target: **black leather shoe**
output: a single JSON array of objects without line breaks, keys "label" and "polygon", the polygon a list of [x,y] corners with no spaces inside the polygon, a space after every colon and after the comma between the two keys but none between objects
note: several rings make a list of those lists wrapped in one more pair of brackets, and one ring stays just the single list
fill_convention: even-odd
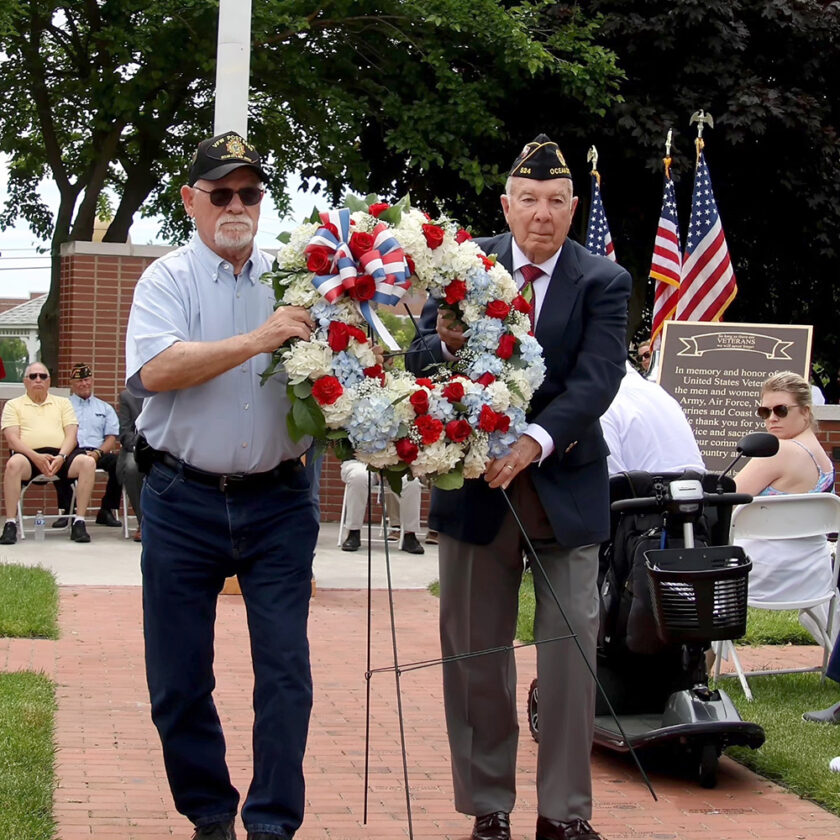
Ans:
[{"label": "black leather shoe", "polygon": [[196,827],[192,840],[236,840],[234,821],[226,822],[217,822]]},{"label": "black leather shoe", "polygon": [[2,535],[0,535],[0,545],[11,545],[16,543],[17,539],[17,526],[15,522],[7,521],[3,528]]},{"label": "black leather shoe", "polygon": [[121,521],[115,516],[111,510],[105,509],[104,508],[99,510],[95,519],[96,524],[103,525],[110,527],[122,527]]},{"label": "black leather shoe", "polygon": [[69,519],[65,515],[54,520],[51,527],[55,529],[66,528],[69,523]]},{"label": "black leather shoe", "polygon": [[802,720],[810,722],[815,722],[833,724],[840,724],[840,701],[838,703],[826,709],[815,711],[807,712],[802,715]]},{"label": "black leather shoe", "polygon": [[359,530],[350,530],[347,537],[341,547],[343,551],[357,551],[360,547],[361,543]]},{"label": "black leather shoe", "polygon": [[73,522],[71,529],[71,533],[70,537],[73,542],[86,543],[90,542],[90,537],[86,530],[85,522],[81,519]]},{"label": "black leather shoe", "polygon": [[510,832],[509,813],[500,811],[476,817],[474,827],[471,836],[471,840],[510,840],[511,836]]},{"label": "black leather shoe", "polygon": [[425,553],[424,549],[417,539],[415,533],[410,532],[406,532],[402,540],[401,550],[411,554],[416,554],[420,555]]},{"label": "black leather shoe", "polygon": [[536,826],[536,840],[604,840],[600,834],[595,831],[587,821],[580,819],[574,819],[567,822],[550,820],[539,815]]}]

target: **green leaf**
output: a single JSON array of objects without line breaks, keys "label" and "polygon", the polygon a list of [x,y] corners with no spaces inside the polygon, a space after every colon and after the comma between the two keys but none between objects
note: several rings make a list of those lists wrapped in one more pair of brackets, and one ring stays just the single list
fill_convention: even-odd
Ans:
[{"label": "green leaf", "polygon": [[364,199],[368,207],[373,204],[380,202],[380,198],[376,193],[371,193],[366,195]]},{"label": "green leaf", "polygon": [[344,461],[353,459],[355,454],[353,448],[353,447],[348,438],[343,438],[335,442],[334,449],[334,454],[339,461]]},{"label": "green leaf", "polygon": [[348,192],[343,199],[343,206],[347,207],[351,212],[355,212],[359,211],[367,213],[369,205],[365,201],[354,194]]},{"label": "green leaf", "polygon": [[462,488],[464,483],[463,471],[459,468],[457,468],[444,475],[436,476],[433,480],[434,486],[442,490],[453,490]]},{"label": "green leaf", "polygon": [[306,221],[310,223],[321,223],[320,212],[316,205],[313,209],[310,215]]},{"label": "green leaf", "polygon": [[399,207],[393,206],[380,213],[378,218],[382,221],[394,225],[394,226],[399,225],[402,215],[402,211]]},{"label": "green leaf", "polygon": [[280,363],[280,357],[276,350],[268,366],[260,375],[260,382],[261,386],[277,372],[277,368]]},{"label": "green leaf", "polygon": [[295,397],[300,400],[304,400],[310,396],[312,392],[312,384],[307,380],[291,385],[292,391]]},{"label": "green leaf", "polygon": [[327,431],[326,438],[327,440],[336,441],[348,438],[348,432],[344,429],[331,429]]},{"label": "green leaf", "polygon": [[405,469],[400,469],[399,466],[390,467],[381,471],[387,481],[392,491],[398,496],[402,493],[403,476],[407,467],[405,464]]},{"label": "green leaf", "polygon": [[314,398],[310,396],[306,399],[296,399],[292,404],[291,416],[298,434],[293,439],[296,443],[305,435],[310,435],[317,439],[325,439],[326,429],[323,413]]},{"label": "green leaf", "polygon": [[[283,231],[276,237],[278,241],[284,244],[288,244],[291,238],[291,231]],[[276,266],[276,260],[275,262],[275,268]]]}]

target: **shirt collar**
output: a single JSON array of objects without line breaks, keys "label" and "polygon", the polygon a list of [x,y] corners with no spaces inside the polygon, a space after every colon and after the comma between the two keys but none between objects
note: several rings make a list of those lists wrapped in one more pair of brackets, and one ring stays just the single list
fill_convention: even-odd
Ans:
[{"label": "shirt collar", "polygon": [[[219,274],[224,270],[223,265],[231,269],[230,263],[206,245],[196,232],[191,240],[190,246],[201,264],[210,274],[214,282],[218,282]],[[253,286],[257,281],[252,275],[251,269],[254,264],[257,250],[256,240],[253,242],[251,255],[244,265],[239,277],[248,279]]]},{"label": "shirt collar", "polygon": [[[514,238],[512,238],[512,262],[513,270],[517,271],[527,264],[532,264],[528,257],[522,252]],[[535,265],[541,269],[547,277],[551,277],[562,250],[562,245],[549,259],[541,263]]]}]

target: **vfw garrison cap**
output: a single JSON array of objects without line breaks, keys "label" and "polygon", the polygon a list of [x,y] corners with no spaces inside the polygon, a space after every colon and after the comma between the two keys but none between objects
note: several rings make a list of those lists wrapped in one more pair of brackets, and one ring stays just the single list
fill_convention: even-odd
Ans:
[{"label": "vfw garrison cap", "polygon": [[544,134],[539,134],[535,139],[524,147],[512,165],[508,176],[528,178],[536,180],[547,180],[557,178],[572,178],[571,172],[557,144]]}]

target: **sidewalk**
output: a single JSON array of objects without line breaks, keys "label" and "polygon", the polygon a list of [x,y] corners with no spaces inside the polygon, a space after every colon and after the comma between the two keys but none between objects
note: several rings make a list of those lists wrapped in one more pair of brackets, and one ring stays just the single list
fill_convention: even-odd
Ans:
[{"label": "sidewalk", "polygon": [[[150,840],[191,837],[191,826],[173,808],[164,776],[158,740],[151,723],[143,670],[140,595],[138,587],[110,585],[63,585],[61,592],[62,638],[57,642],[0,639],[0,670],[42,669],[56,681],[59,706],[56,721],[58,787],[54,802],[60,840]],[[310,628],[315,699],[306,761],[307,811],[299,840],[353,840],[408,837],[393,673],[374,673],[371,679],[371,741],[368,821],[363,825],[365,701],[366,555],[348,555],[335,549],[335,531],[322,536],[317,594],[312,602]],[[840,819],[723,758],[717,787],[706,791],[692,781],[658,775],[651,777],[660,801],[654,803],[629,761],[597,750],[593,755],[596,827],[610,840],[745,840],[809,840],[840,836]],[[439,667],[404,672],[401,678],[414,835],[419,840],[467,840],[472,822],[453,811]],[[216,698],[228,740],[228,755],[234,782],[244,795],[250,775],[251,680],[243,602],[239,596],[220,597],[217,627]],[[394,598],[400,664],[437,657],[437,601],[423,589],[398,589]],[[528,735],[524,712],[527,689],[534,671],[534,648],[518,651],[521,741],[518,780],[520,795],[512,820],[515,840],[534,837],[536,746]],[[76,552],[56,551],[53,561],[67,579],[97,543],[112,549],[89,565],[116,575],[136,566],[140,548],[129,541],[120,545],[94,527],[90,546],[67,545]],[[372,596],[372,668],[393,664],[387,593],[377,589]],[[395,580],[434,579],[434,550],[418,557],[392,552]],[[34,562],[38,552],[29,541],[10,548],[0,560]],[[816,658],[816,648],[796,651]],[[53,554],[54,537],[47,540],[48,554]],[[334,588],[327,580],[347,580]]]}]

